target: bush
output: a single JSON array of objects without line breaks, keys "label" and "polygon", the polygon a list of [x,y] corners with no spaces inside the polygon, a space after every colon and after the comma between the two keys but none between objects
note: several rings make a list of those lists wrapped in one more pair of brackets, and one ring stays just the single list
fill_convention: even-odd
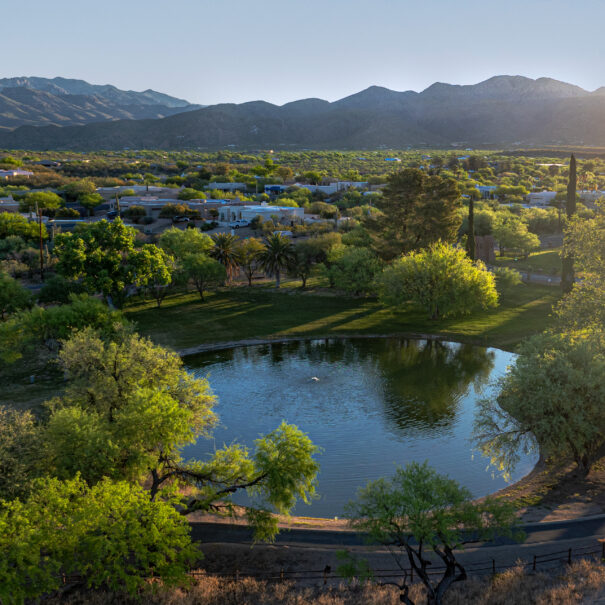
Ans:
[{"label": "bush", "polygon": [[38,296],[38,302],[44,304],[68,304],[72,294],[80,294],[84,293],[84,289],[82,285],[77,282],[65,279],[64,277],[57,275],[47,280],[41,290]]},{"label": "bush", "polygon": [[496,284],[498,291],[518,285],[522,283],[521,273],[509,267],[497,267],[493,270],[496,280]]}]

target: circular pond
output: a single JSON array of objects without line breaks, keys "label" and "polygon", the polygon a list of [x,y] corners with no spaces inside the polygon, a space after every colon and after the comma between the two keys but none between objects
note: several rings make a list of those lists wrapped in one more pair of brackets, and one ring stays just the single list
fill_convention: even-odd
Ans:
[{"label": "circular pond", "polygon": [[[206,353],[186,358],[186,366],[198,376],[208,376],[210,384],[219,399],[216,409],[221,420],[212,440],[202,439],[184,451],[184,456],[203,458],[214,449],[235,441],[251,446],[258,435],[271,431],[283,420],[298,426],[321,448],[318,492],[321,497],[309,506],[299,504],[295,513],[310,516],[339,516],[344,506],[367,481],[392,474],[396,465],[426,460],[437,470],[457,480],[476,496],[485,495],[506,486],[505,481],[488,467],[488,461],[474,451],[469,441],[477,399],[494,395],[493,381],[504,374],[515,355],[497,349],[428,340],[389,338],[361,339],[326,339],[253,346]],[[518,479],[530,471],[536,461],[532,458],[522,458],[512,479]],[[238,502],[246,503],[244,494]]]}]

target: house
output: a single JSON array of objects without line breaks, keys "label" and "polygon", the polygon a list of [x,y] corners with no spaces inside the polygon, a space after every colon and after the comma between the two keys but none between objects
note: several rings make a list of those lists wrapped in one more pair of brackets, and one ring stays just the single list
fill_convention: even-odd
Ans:
[{"label": "house", "polygon": [[206,189],[212,190],[231,191],[229,192],[241,191],[245,191],[248,186],[246,183],[238,182],[210,182]]},{"label": "house", "polygon": [[231,205],[224,206],[219,209],[219,222],[229,222],[236,220],[244,220],[251,221],[259,215],[263,221],[272,220],[275,216],[278,222],[287,224],[295,221],[299,222],[304,220],[304,208],[274,206],[263,203],[259,205]]},{"label": "house", "polygon": [[0,179],[4,179],[7,180],[11,178],[20,177],[28,178],[34,175],[33,172],[17,168],[17,169],[0,170]]},{"label": "house", "polygon": [[391,162],[401,162],[401,159],[397,157],[388,157],[390,158],[385,158],[384,161]]},{"label": "house", "polygon": [[479,192],[481,195],[483,199],[493,199],[495,195],[495,192],[497,188],[496,186],[489,186],[477,185],[476,188]]},{"label": "house", "polygon": [[19,202],[14,200],[11,195],[7,197],[0,198],[0,212],[19,212]]},{"label": "house", "polygon": [[358,189],[362,189],[368,187],[368,182],[339,181],[330,183],[327,185],[315,185],[294,183],[294,187],[304,188],[310,191],[311,193],[320,192],[326,195],[331,195],[339,191],[345,191],[351,188]]},{"label": "house", "polygon": [[526,196],[526,200],[530,207],[536,206],[541,207],[549,206],[556,196],[558,192],[545,190],[541,192],[534,192],[530,193]]}]

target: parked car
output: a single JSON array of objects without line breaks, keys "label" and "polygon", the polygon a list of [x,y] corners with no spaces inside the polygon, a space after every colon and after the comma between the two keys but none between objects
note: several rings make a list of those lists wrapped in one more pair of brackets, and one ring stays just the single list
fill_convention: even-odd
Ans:
[{"label": "parked car", "polygon": [[108,211],[106,217],[107,215],[107,219],[113,219],[117,217],[118,216],[118,212],[115,210],[111,210],[113,211]]},{"label": "parked car", "polygon": [[188,222],[191,220],[188,217],[184,216],[174,216],[172,220],[174,224],[175,223]]},{"label": "parked car", "polygon": [[249,227],[250,225],[250,221],[242,219],[234,221],[233,221],[229,223],[229,227],[233,229],[237,229],[241,227]]}]

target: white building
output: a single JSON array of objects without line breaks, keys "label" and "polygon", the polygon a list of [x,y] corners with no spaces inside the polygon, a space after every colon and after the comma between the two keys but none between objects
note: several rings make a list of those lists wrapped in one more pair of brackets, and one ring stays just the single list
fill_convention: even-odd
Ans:
[{"label": "white building", "polygon": [[254,205],[226,206],[219,209],[219,222],[230,222],[236,220],[244,220],[251,221],[259,215],[263,221],[270,220],[276,216],[278,223],[287,224],[293,221],[298,222],[304,220],[304,208],[272,206],[265,203],[258,205]]},{"label": "white building", "polygon": [[4,179],[6,180],[10,178],[19,177],[23,177],[28,178],[34,175],[33,172],[21,169],[11,169],[7,170],[0,170],[0,179]]},{"label": "white building", "polygon": [[540,206],[542,207],[547,206],[553,201],[557,194],[557,192],[553,191],[548,191],[544,190],[546,191],[529,193],[526,198],[527,203],[531,206]]},{"label": "white building", "polygon": [[337,182],[333,182],[328,185],[319,185],[301,184],[297,183],[293,185],[294,187],[305,188],[313,193],[317,191],[321,192],[327,195],[330,195],[340,191],[345,191],[351,188],[358,189],[368,188],[368,182],[338,181]]},{"label": "white building", "polygon": [[212,190],[231,191],[229,192],[240,191],[245,191],[247,188],[247,184],[239,182],[210,182],[206,189]]}]

